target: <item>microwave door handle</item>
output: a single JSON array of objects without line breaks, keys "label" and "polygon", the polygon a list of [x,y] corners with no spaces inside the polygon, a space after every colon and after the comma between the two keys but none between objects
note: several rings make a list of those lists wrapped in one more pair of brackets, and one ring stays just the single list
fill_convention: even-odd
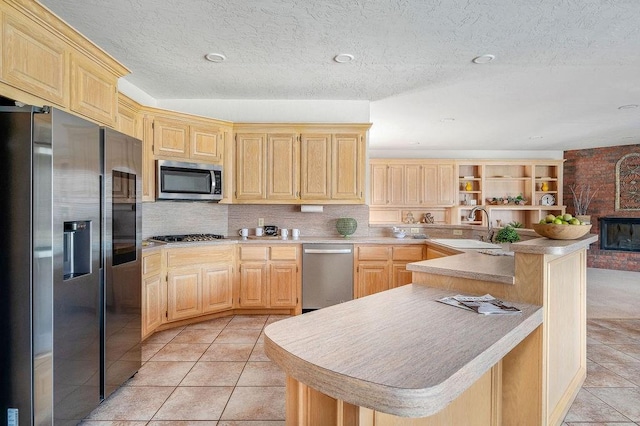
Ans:
[{"label": "microwave door handle", "polygon": [[212,171],[210,172],[211,182],[211,192],[212,194],[215,193],[216,184],[215,173],[216,172]]}]

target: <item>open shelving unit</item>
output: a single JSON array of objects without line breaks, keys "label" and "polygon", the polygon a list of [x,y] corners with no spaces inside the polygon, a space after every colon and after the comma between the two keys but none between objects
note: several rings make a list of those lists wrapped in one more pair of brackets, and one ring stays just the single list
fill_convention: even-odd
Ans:
[{"label": "open shelving unit", "polygon": [[[493,226],[506,225],[512,222],[521,222],[525,228],[529,228],[550,213],[557,215],[565,212],[562,195],[563,160],[466,160],[457,162],[458,182],[458,197],[459,205],[452,209],[452,223],[457,224],[487,225],[486,216],[480,211],[476,212],[474,220],[470,221],[466,220],[472,208],[477,205],[486,209],[490,216]],[[551,194],[556,202],[549,205],[543,205],[542,200],[545,194]],[[524,198],[524,202],[517,204],[508,201],[509,197],[515,198],[520,195]]]}]

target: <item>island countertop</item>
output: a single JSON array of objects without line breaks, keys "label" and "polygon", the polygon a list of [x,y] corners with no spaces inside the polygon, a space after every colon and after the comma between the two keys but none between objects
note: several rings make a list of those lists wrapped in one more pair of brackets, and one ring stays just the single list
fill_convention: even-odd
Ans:
[{"label": "island countertop", "polygon": [[455,295],[450,291],[430,288],[419,283],[405,286],[283,320],[268,326],[265,330],[265,348],[267,355],[291,377],[328,395],[352,404],[404,417],[419,417],[431,415],[441,410],[475,382],[542,323],[542,307],[514,302],[523,313],[514,315],[481,315],[437,302],[440,297]]}]

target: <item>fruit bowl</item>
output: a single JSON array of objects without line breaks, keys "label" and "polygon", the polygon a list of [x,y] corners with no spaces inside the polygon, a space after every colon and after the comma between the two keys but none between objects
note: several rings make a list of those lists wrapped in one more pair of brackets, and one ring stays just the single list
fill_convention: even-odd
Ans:
[{"label": "fruit bowl", "polygon": [[567,240],[577,239],[587,234],[593,225],[569,225],[548,223],[546,224],[533,224],[533,228],[536,233],[542,236],[550,239]]}]

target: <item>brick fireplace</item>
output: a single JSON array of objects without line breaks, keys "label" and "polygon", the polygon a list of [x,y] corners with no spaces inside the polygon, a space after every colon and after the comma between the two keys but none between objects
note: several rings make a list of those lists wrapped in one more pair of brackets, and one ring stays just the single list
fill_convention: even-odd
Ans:
[{"label": "brick fireplace", "polygon": [[[600,235],[600,241],[592,245],[588,252],[588,267],[640,272],[640,252],[627,250],[623,246],[632,244],[624,242],[625,236],[614,237],[619,240],[617,247],[601,248],[600,244],[603,238],[600,228],[602,218],[613,218],[620,220],[617,224],[623,223],[627,218],[629,222],[640,221],[640,211],[616,210],[616,163],[627,154],[640,153],[640,145],[636,144],[600,148],[565,151],[564,180],[563,196],[569,213],[574,213],[573,204],[573,198],[569,187],[574,184],[589,184],[592,189],[598,188],[598,192],[592,201],[587,212],[591,217],[592,228],[591,233]],[[618,244],[621,240],[623,248]]]}]

